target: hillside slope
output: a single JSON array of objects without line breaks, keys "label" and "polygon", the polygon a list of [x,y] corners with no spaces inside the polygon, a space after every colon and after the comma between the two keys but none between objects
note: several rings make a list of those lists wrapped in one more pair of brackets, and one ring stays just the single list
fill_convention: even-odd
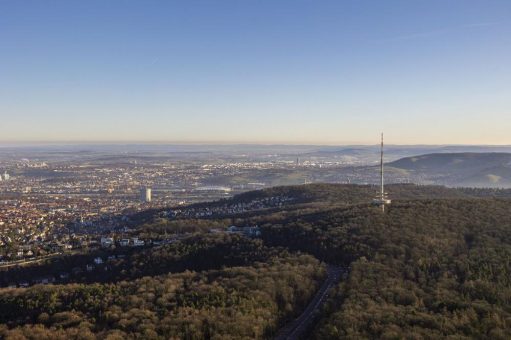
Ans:
[{"label": "hillside slope", "polygon": [[443,183],[456,186],[497,187],[511,187],[511,153],[436,153],[404,158],[387,164],[390,167],[407,171],[416,177],[425,176],[437,178],[439,183]]}]

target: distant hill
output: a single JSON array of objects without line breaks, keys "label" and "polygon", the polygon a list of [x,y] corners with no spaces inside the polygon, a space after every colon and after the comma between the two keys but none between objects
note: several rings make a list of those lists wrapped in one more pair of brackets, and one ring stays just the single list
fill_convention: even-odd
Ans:
[{"label": "distant hill", "polygon": [[[464,153],[507,153],[511,152],[511,146],[504,146],[450,145],[416,145],[412,146],[396,145],[386,145],[385,150],[385,158],[390,161],[394,161],[406,157],[411,157],[417,155]],[[379,145],[371,145],[369,146],[327,146],[308,151],[300,155],[300,157],[339,158],[348,161],[353,161],[357,163],[371,164],[378,160],[380,150]]]},{"label": "distant hill", "polygon": [[403,158],[387,164],[390,167],[408,171],[411,177],[419,177],[424,176],[436,178],[437,183],[455,186],[494,187],[511,187],[511,153],[436,153]]}]

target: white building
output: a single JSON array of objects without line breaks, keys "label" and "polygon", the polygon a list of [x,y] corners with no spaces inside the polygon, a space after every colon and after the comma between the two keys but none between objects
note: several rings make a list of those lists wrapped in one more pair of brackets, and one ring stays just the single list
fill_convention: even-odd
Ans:
[{"label": "white building", "polygon": [[140,198],[142,202],[146,202],[147,203],[151,202],[152,198],[152,192],[151,188],[149,188],[145,187],[147,188],[142,188],[140,194]]},{"label": "white building", "polygon": [[104,247],[111,247],[114,243],[114,239],[110,237],[102,237],[101,240],[101,246]]},{"label": "white building", "polygon": [[139,238],[132,238],[132,245],[136,247],[140,246],[144,246],[145,244],[146,243],[142,240],[137,239]]},{"label": "white building", "polygon": [[227,228],[227,232],[230,233],[240,234],[244,235],[248,237],[259,237],[261,234],[260,228],[258,226],[238,227],[233,225]]}]

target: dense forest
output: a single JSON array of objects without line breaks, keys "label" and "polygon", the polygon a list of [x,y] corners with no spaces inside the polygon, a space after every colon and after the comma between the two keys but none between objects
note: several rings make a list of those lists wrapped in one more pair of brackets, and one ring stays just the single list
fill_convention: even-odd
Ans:
[{"label": "dense forest", "polygon": [[[282,187],[247,193],[232,199],[213,203],[217,206],[229,202],[245,202],[266,197],[283,196],[293,197],[285,207],[249,211],[231,216],[214,216],[201,219],[163,219],[159,211],[146,212],[138,231],[140,235],[155,237],[164,233],[191,233],[190,237],[168,245],[138,249],[108,264],[108,272],[71,277],[68,284],[0,290],[0,336],[13,339],[76,338],[180,338],[184,339],[231,338],[272,338],[277,330],[303,310],[325,278],[325,262],[350,267],[347,276],[330,295],[308,336],[315,339],[358,338],[480,338],[511,339],[511,208],[510,191],[494,189],[452,189],[434,186],[393,185],[388,190],[393,202],[384,213],[369,204],[375,190],[373,186],[325,185]],[[34,270],[59,272],[97,254],[89,254],[60,260],[35,268],[19,269],[3,274],[24,276]],[[210,228],[221,229],[229,225],[260,225],[261,239],[252,239],[238,235],[207,233]]]},{"label": "dense forest", "polygon": [[493,189],[452,189],[435,186],[397,185],[389,186],[389,194],[395,199],[384,214],[369,204],[371,186],[339,186],[311,185],[300,194],[303,203],[312,196],[311,204],[300,204],[299,209],[250,215],[247,222],[262,224],[264,244],[275,246],[283,245],[292,250],[305,251],[326,262],[350,265],[350,273],[324,310],[317,326],[311,334],[320,339],[343,338],[434,338],[453,337],[511,339],[511,203],[509,190]]},{"label": "dense forest", "polygon": [[499,199],[396,200],[383,215],[376,207],[365,204],[290,215],[274,214],[263,217],[252,217],[260,223],[265,221],[263,236],[266,244],[277,245],[284,244],[291,249],[306,251],[327,262],[350,264],[351,270],[347,280],[343,282],[325,310],[321,321],[313,333],[317,339],[342,338],[440,338],[448,336],[505,339],[511,338],[511,201]]},{"label": "dense forest", "polygon": [[[122,280],[106,283],[52,285],[46,286],[38,285],[25,289],[4,289],[0,291],[0,336],[10,339],[96,339],[121,339],[132,338],[155,339],[181,338],[186,339],[269,338],[286,322],[303,309],[324,278],[326,268],[310,255],[291,254],[283,250],[267,249],[257,241],[228,238],[217,239],[194,239],[198,245],[184,244],[171,248],[161,248],[143,256],[141,252],[132,259],[134,272],[141,270],[150,275],[133,280]],[[197,271],[186,270],[175,274],[161,274],[167,263],[174,264],[176,258],[190,268],[221,267],[221,263],[225,268]]]}]

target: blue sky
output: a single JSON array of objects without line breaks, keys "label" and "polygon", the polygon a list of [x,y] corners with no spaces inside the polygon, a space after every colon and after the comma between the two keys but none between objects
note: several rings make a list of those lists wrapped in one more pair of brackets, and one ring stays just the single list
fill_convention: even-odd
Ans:
[{"label": "blue sky", "polygon": [[154,141],[171,142],[346,144],[377,142],[380,131],[385,131],[390,144],[511,144],[511,2],[486,0],[320,1],[237,0],[181,1],[18,1],[0,0],[0,141]]}]

